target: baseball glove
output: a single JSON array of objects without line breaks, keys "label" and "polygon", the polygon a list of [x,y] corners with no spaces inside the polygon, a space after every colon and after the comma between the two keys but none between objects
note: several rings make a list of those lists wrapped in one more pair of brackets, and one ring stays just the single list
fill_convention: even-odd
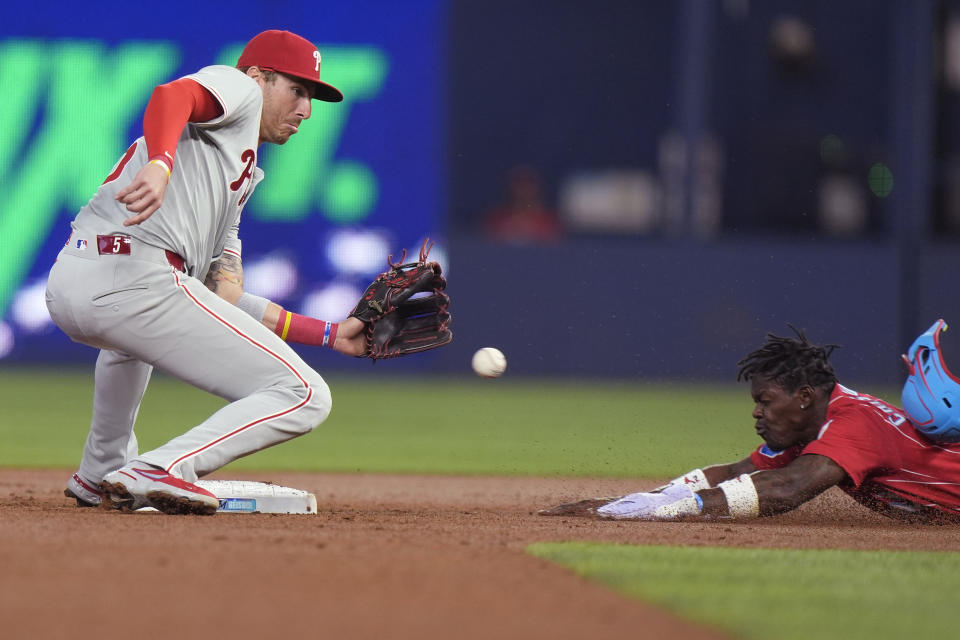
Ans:
[{"label": "baseball glove", "polygon": [[393,262],[392,255],[388,257],[389,270],[381,274],[369,285],[360,301],[350,315],[366,323],[367,350],[362,356],[374,360],[397,357],[427,350],[448,344],[453,339],[449,326],[451,316],[448,310],[450,299],[444,291],[447,284],[438,263],[426,261],[432,244],[428,240],[422,245],[418,261],[404,264],[405,250],[399,262]]}]

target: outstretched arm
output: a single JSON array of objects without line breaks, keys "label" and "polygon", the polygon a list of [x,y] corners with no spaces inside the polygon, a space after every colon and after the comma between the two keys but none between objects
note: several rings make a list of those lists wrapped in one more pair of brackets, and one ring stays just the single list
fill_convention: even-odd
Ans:
[{"label": "outstretched arm", "polygon": [[349,318],[339,323],[332,323],[289,312],[276,303],[244,292],[242,263],[239,256],[226,252],[213,263],[204,281],[205,285],[220,297],[237,306],[258,320],[285,340],[318,346],[328,346],[345,355],[358,356],[363,354],[367,347],[364,323],[355,318]]},{"label": "outstretched arm", "polygon": [[720,464],[707,467],[694,469],[671,480],[666,484],[650,491],[654,492],[660,492],[671,486],[680,484],[689,486],[694,491],[715,487],[721,482],[735,478],[743,474],[748,474],[758,470],[748,455],[748,457],[735,463]]},{"label": "outstretched arm", "polygon": [[[608,515],[612,517],[632,517],[636,506],[643,510],[647,504],[664,504],[663,494],[685,496],[694,510],[699,509],[699,504],[693,494],[697,492],[715,487],[722,482],[756,471],[756,467],[749,456],[735,463],[713,465],[708,467],[693,469],[671,480],[666,484],[651,490],[617,497],[591,498],[561,505],[539,511],[539,515],[554,516],[585,516]],[[603,512],[612,510],[617,514],[625,515],[613,515]],[[616,511],[621,507],[623,511]]]},{"label": "outstretched arm", "polygon": [[[748,476],[756,496],[756,506],[757,514],[762,516],[773,515],[790,511],[847,478],[846,472],[832,460],[824,456],[813,454],[806,454],[799,457],[783,468],[752,473]],[[731,511],[730,494],[722,488],[701,489],[698,493],[703,503],[703,515],[738,517],[736,505]],[[751,499],[749,487],[744,487],[741,492],[743,503],[747,504]]]},{"label": "outstretched arm", "polygon": [[827,457],[806,453],[781,469],[758,471],[749,459],[727,465],[720,465],[692,471],[655,490],[630,494],[617,498],[592,499],[563,505],[539,512],[543,515],[562,515],[599,516],[617,519],[659,520],[702,517],[711,518],[721,517],[744,518],[772,515],[790,511],[848,477],[841,467]]}]

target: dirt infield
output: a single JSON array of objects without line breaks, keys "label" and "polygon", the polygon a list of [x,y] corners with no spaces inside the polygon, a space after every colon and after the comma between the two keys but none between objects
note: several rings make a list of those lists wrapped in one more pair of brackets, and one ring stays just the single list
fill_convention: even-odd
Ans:
[{"label": "dirt infield", "polygon": [[[588,496],[626,493],[648,485],[624,480],[242,473],[242,479],[272,481],[314,492],[321,507],[317,516],[231,515],[184,517],[78,509],[61,494],[67,471],[0,471],[0,614],[5,638],[114,638],[119,637],[156,638],[537,638],[718,638],[722,636],[615,593],[523,552],[531,542],[576,540],[652,544],[881,549],[960,550],[960,527],[919,527],[894,523],[867,511],[834,489],[789,515],[747,523],[630,523],[536,516],[536,509]],[[236,473],[215,478],[238,479]]]}]

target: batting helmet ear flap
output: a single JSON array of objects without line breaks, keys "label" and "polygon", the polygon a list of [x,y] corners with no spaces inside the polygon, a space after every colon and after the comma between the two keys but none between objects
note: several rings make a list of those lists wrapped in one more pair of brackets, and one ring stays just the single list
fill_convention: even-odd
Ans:
[{"label": "batting helmet ear flap", "polygon": [[903,359],[908,367],[908,375],[901,394],[901,400],[905,413],[916,428],[932,440],[943,443],[960,442],[960,382],[946,367],[940,347],[940,333],[948,328],[943,319],[938,319],[927,331],[916,339]]}]

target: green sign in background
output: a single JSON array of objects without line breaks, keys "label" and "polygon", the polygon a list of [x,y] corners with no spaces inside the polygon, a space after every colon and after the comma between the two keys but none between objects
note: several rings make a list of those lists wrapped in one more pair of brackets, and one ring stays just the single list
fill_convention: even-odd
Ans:
[{"label": "green sign in background", "polygon": [[[133,40],[110,48],[98,40],[43,40],[13,39],[0,42],[0,65],[4,98],[0,103],[0,121],[10,124],[0,132],[0,241],[0,318],[5,314],[16,290],[27,274],[61,211],[76,211],[86,203],[120,157],[155,85],[169,81],[182,60],[177,43]],[[325,105],[322,118],[314,118],[283,149],[283,154],[267,147],[262,155],[262,166],[271,178],[262,185],[245,215],[264,220],[296,222],[317,210],[334,224],[359,223],[375,208],[378,195],[377,175],[359,160],[333,160],[352,106],[379,95],[390,67],[386,55],[375,47],[324,47],[324,57],[337,59],[337,65],[324,70],[324,79],[341,88],[348,97],[341,104]],[[217,61],[231,65],[237,57],[242,44],[225,46]]]}]

